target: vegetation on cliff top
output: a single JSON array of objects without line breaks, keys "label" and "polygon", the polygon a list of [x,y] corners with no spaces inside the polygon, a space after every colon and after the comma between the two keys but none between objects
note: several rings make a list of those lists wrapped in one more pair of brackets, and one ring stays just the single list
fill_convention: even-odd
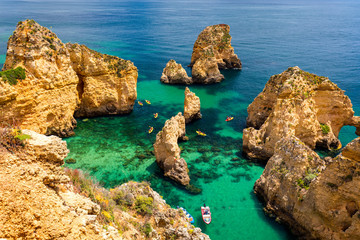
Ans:
[{"label": "vegetation on cliff top", "polygon": [[3,81],[8,83],[11,85],[16,85],[18,82],[18,80],[23,80],[26,78],[25,69],[21,67],[17,67],[17,68],[4,71],[1,71],[0,74],[0,78],[1,76]]},{"label": "vegetation on cliff top", "polygon": [[22,133],[21,129],[18,128],[8,124],[0,123],[0,151],[1,153],[1,148],[5,149],[10,152],[13,153],[17,151],[19,151],[20,148],[25,146],[25,140],[32,138],[29,135]]},{"label": "vegetation on cliff top", "polygon": [[98,216],[98,220],[105,227],[109,225],[117,228],[120,234],[125,232],[130,229],[129,223],[147,236],[152,230],[151,224],[147,219],[143,225],[137,221],[124,222],[120,213],[124,211],[129,213],[134,216],[139,213],[141,217],[148,219],[151,217],[153,209],[156,209],[153,198],[150,195],[150,188],[148,183],[139,183],[137,187],[131,185],[133,185],[130,181],[126,187],[118,187],[109,191],[99,185],[97,181],[91,178],[89,174],[77,169],[71,169],[65,168],[65,172],[70,178],[76,192],[86,197],[88,197],[94,202],[100,205],[101,209],[100,213]]}]

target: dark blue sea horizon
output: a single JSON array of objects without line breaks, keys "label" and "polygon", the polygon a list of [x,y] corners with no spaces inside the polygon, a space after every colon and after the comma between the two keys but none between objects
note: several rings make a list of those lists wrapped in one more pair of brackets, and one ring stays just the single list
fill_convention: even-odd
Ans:
[{"label": "dark blue sea horizon", "polygon": [[[106,187],[110,188],[130,180],[149,181],[154,189],[159,192],[172,207],[183,206],[195,217],[195,224],[213,239],[293,239],[286,228],[264,215],[261,204],[251,190],[265,167],[242,158],[242,131],[246,123],[246,108],[262,90],[271,75],[281,73],[289,67],[298,66],[306,71],[327,77],[345,91],[352,101],[356,115],[360,115],[360,1],[353,0],[337,1],[317,1],[305,0],[293,1],[279,0],[275,1],[225,0],[168,1],[162,0],[136,1],[94,0],[48,0],[10,0],[0,2],[0,69],[5,61],[7,41],[19,21],[33,19],[43,26],[50,28],[64,42],[78,42],[100,52],[118,56],[133,61],[138,68],[138,100],[149,99],[152,104],[141,107],[136,105],[132,114],[125,116],[90,118],[87,122],[79,118],[75,137],[65,139],[71,152],[69,156],[76,159],[77,163],[70,166],[82,169],[94,176]],[[201,194],[193,195],[179,186],[162,177],[151,152],[156,133],[162,128],[165,120],[183,110],[184,86],[172,86],[161,84],[159,80],[163,69],[170,59],[174,59],[185,67],[189,64],[193,45],[199,33],[207,26],[220,23],[230,24],[233,47],[243,63],[242,71],[226,70],[222,72],[226,78],[222,83],[208,86],[189,86],[201,99],[203,118],[187,127],[188,142],[179,144],[183,150],[182,155],[189,164],[191,183],[202,190]],[[212,208],[213,222],[208,227],[202,223],[199,208],[205,202]],[[340,139],[344,145],[356,137],[354,127],[344,127],[340,133]],[[195,132],[198,128],[209,135],[205,138],[199,138]],[[230,114],[236,118],[228,124],[224,119]],[[150,125],[154,127],[154,134],[146,133]],[[157,120],[152,117],[155,112],[160,113]]]}]

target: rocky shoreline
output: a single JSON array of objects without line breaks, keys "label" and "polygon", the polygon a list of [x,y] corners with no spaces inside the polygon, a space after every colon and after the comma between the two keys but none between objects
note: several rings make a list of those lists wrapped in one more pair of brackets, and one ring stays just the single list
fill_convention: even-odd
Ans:
[{"label": "rocky shoreline", "polygon": [[276,217],[277,221],[285,224],[300,239],[360,239],[360,213],[359,209],[360,192],[359,188],[360,174],[360,138],[357,138],[348,144],[336,158],[329,157],[321,158],[314,150],[315,148],[338,149],[342,147],[338,137],[341,128],[345,125],[355,126],[358,134],[360,124],[359,117],[354,116],[351,102],[344,92],[327,78],[305,72],[297,67],[292,67],[280,74],[272,76],[263,90],[248,107],[248,115],[247,122],[248,128],[244,129],[243,142],[243,151],[248,157],[267,161],[264,172],[254,185],[254,192],[265,204],[265,211],[271,216]]},{"label": "rocky shoreline", "polygon": [[156,239],[182,239],[205,240],[210,238],[189,223],[184,214],[179,210],[172,209],[159,194],[152,190],[147,183],[128,182],[109,191],[99,186],[90,179],[77,170],[63,169],[64,159],[69,151],[66,146],[66,142],[55,136],[45,136],[29,130],[22,130],[22,134],[28,136],[27,140],[21,141],[14,149],[4,148],[4,135],[10,140],[14,137],[11,131],[7,131],[7,135],[3,134],[5,129],[0,128],[2,138],[0,144],[0,224],[1,228],[0,238],[13,239],[25,238],[48,239],[143,239],[147,238]]}]

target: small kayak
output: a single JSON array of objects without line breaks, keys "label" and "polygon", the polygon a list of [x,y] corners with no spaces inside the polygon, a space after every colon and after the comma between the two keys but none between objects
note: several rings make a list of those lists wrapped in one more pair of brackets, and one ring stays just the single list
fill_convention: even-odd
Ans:
[{"label": "small kayak", "polygon": [[150,104],[152,103],[148,100],[146,100],[144,101],[148,104]]},{"label": "small kayak", "polygon": [[210,208],[207,206],[203,207],[201,207],[201,211],[203,220],[206,224],[210,224],[212,219],[211,220],[211,215]]},{"label": "small kayak", "polygon": [[186,216],[189,222],[192,224],[194,223],[194,219],[190,213],[188,212],[187,211],[187,210],[181,207],[176,207],[179,209],[183,211],[183,212]]},{"label": "small kayak", "polygon": [[198,130],[198,131],[195,132],[200,136],[206,136],[206,134],[205,133]]},{"label": "small kayak", "polygon": [[228,121],[226,122],[230,121],[234,119],[234,117],[227,117],[225,121]]},{"label": "small kayak", "polygon": [[153,116],[154,114],[154,118],[158,118],[158,113],[154,113]]},{"label": "small kayak", "polygon": [[143,103],[140,101],[138,101],[138,104],[141,106],[143,106]]},{"label": "small kayak", "polygon": [[149,134],[153,132],[154,128],[150,126],[149,130],[148,131]]}]

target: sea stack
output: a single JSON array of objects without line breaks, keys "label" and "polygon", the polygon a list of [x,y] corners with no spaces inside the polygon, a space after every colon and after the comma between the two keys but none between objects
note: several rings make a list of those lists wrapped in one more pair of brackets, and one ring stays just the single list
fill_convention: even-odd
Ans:
[{"label": "sea stack", "polygon": [[234,50],[231,44],[230,28],[229,25],[223,24],[219,24],[206,27],[199,35],[197,39],[194,44],[191,60],[190,66],[193,66],[201,57],[210,55],[215,58],[212,60],[217,63],[218,67],[221,69],[230,69],[232,68],[237,69],[241,69],[242,65],[240,60],[234,52]]},{"label": "sea stack", "polygon": [[185,70],[182,66],[181,64],[177,64],[175,60],[171,59],[166,65],[166,66],[163,70],[163,72],[160,80],[164,83],[171,84],[184,84],[189,85],[187,84],[192,84],[192,80],[187,74]]},{"label": "sea stack", "polygon": [[193,66],[192,71],[192,76],[193,82],[195,82],[201,84],[209,84],[221,82],[224,78],[224,77],[220,72],[217,64],[214,57],[201,56],[203,57],[199,58]]},{"label": "sea stack", "polygon": [[4,122],[10,123],[15,119],[18,126],[48,135],[53,134],[64,137],[74,135],[73,129],[76,125],[74,114],[81,117],[127,113],[132,110],[136,97],[137,69],[131,62],[116,57],[98,53],[82,45],[74,44],[65,44],[50,30],[41,26],[33,20],[27,20],[19,23],[9,40],[6,58],[3,70],[12,71],[19,69],[25,71],[21,81],[8,80],[0,79],[0,93],[1,117]]},{"label": "sea stack", "polygon": [[282,139],[276,143],[273,156],[269,160],[261,177],[256,182],[254,188],[255,192],[265,203],[265,211],[274,216],[281,222],[287,225],[293,233],[301,239],[342,240],[360,239],[360,161],[360,138],[355,139],[344,148],[341,154],[334,158],[327,157],[322,159],[298,138],[293,135]]},{"label": "sea stack", "polygon": [[184,112],[184,115],[186,124],[187,123],[189,123],[197,119],[203,118],[202,117],[202,115],[200,111],[200,99],[199,97],[194,94],[196,93],[191,92],[189,88],[187,86],[185,89]]},{"label": "sea stack", "polygon": [[190,178],[188,174],[188,169],[186,161],[179,156],[181,151],[178,145],[178,139],[181,139],[185,137],[185,117],[180,113],[165,122],[163,129],[156,135],[156,141],[153,145],[157,164],[164,171],[164,175],[178,182],[183,185],[188,185],[190,181]]},{"label": "sea stack", "polygon": [[360,117],[354,117],[351,101],[338,86],[325,77],[318,76],[304,71],[297,67],[291,67],[282,73],[271,77],[263,90],[248,107],[247,127],[243,133],[243,151],[249,157],[267,161],[274,153],[276,143],[281,139],[291,136],[295,136],[312,149],[317,147],[329,149],[338,149],[341,145],[338,136],[341,128],[345,125],[351,125],[359,128],[360,124]]}]

